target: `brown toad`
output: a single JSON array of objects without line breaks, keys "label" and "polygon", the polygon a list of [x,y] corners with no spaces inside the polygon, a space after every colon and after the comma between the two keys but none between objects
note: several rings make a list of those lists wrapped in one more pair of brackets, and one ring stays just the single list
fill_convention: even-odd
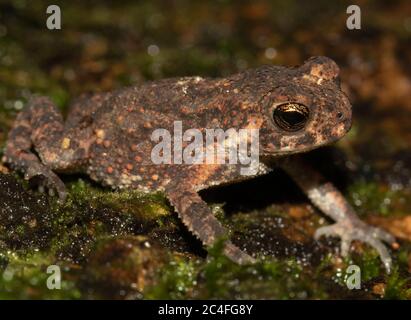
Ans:
[{"label": "brown toad", "polygon": [[[358,219],[353,209],[331,183],[327,182],[296,155],[330,143],[343,137],[351,126],[351,105],[339,86],[338,66],[327,57],[313,57],[299,67],[293,68],[266,66],[242,72],[226,78],[213,79],[196,77],[175,78],[156,81],[107,93],[82,96],[74,102],[65,123],[62,116],[51,100],[45,97],[32,97],[26,109],[19,114],[8,138],[3,160],[14,168],[23,171],[27,179],[40,175],[49,189],[57,191],[61,200],[66,197],[65,186],[55,173],[66,172],[85,172],[95,181],[117,188],[133,188],[146,192],[163,191],[187,228],[207,246],[212,245],[218,238],[226,236],[226,231],[199,195],[200,190],[217,185],[236,182],[250,177],[239,173],[243,167],[241,163],[204,163],[188,164],[174,159],[173,163],[152,163],[152,152],[157,143],[151,134],[160,127],[172,133],[176,122],[181,121],[185,128],[194,128],[201,132],[211,128],[220,129],[256,129],[259,133],[259,164],[254,176],[265,174],[277,166],[282,167],[295,180],[315,206],[335,220],[335,224],[318,229],[314,237],[337,235],[341,238],[341,251],[343,255],[347,254],[352,240],[362,240],[377,250],[387,270],[391,268],[391,258],[381,240],[393,244],[394,238],[384,231],[367,225]],[[252,262],[253,258],[233,245],[230,241],[226,241],[224,251],[227,256],[238,263]],[[212,141],[211,145],[228,142],[224,141]]]}]

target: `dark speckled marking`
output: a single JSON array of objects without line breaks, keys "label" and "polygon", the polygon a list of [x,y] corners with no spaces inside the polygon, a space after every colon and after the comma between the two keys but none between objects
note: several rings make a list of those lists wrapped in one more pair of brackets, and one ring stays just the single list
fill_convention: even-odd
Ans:
[{"label": "dark speckled marking", "polygon": [[306,146],[314,144],[315,140],[315,134],[310,133],[306,133],[305,135],[299,138],[296,142],[298,145],[302,145]]}]

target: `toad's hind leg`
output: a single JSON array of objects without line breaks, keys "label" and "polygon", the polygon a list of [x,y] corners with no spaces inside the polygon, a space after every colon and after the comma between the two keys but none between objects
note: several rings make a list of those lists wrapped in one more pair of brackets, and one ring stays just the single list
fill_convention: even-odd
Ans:
[{"label": "toad's hind leg", "polygon": [[[206,246],[212,246],[218,239],[226,237],[228,235],[227,231],[216,218],[213,214],[211,210],[201,198],[196,191],[185,188],[173,183],[172,186],[169,186],[166,191],[166,195],[171,203],[175,208],[180,218],[186,227]],[[225,255],[233,261],[240,264],[253,263],[255,260],[247,254],[234,245],[230,240],[225,241],[223,251]]]},{"label": "toad's hind leg", "polygon": [[48,187],[50,191],[56,190],[61,200],[67,196],[65,187],[63,183],[53,170],[65,171],[75,166],[84,159],[84,150],[78,147],[75,137],[75,131],[69,132],[64,131],[63,117],[57,108],[48,97],[33,96],[29,101],[27,106],[18,116],[9,135],[7,140],[3,158],[3,162],[8,163],[12,168],[24,172],[26,180],[36,176],[42,176],[44,184]]},{"label": "toad's hind leg", "polygon": [[396,241],[393,236],[381,229],[367,225],[358,218],[353,209],[340,192],[330,183],[324,180],[322,176],[301,159],[301,157],[295,157],[284,162],[282,166],[303,190],[314,205],[318,207],[321,211],[335,220],[335,224],[318,229],[315,234],[316,239],[322,236],[337,236],[341,238],[341,252],[343,256],[347,255],[350,245],[353,240],[358,240],[366,243],[376,249],[387,271],[391,271],[392,261],[389,253],[382,241],[392,244]]}]

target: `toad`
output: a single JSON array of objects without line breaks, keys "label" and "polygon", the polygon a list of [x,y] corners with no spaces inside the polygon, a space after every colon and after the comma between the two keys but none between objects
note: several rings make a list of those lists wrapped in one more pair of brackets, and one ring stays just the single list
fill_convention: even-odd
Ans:
[{"label": "toad", "polygon": [[[212,246],[218,239],[227,237],[227,231],[199,195],[199,191],[214,186],[236,182],[268,173],[276,167],[282,167],[304,192],[314,205],[336,222],[331,225],[324,226],[315,231],[315,239],[324,236],[338,236],[341,240],[341,254],[346,255],[353,240],[363,241],[377,250],[388,273],[392,263],[389,253],[383,242],[394,243],[394,239],[389,233],[366,224],[357,217],[352,207],[335,187],[301,159],[301,154],[331,143],[343,137],[351,127],[351,104],[339,86],[339,68],[334,61],[326,57],[312,57],[299,67],[265,66],[221,78],[184,77],[159,80],[106,93],[86,94],[73,101],[66,120],[48,97],[33,96],[17,118],[9,134],[2,160],[14,169],[24,172],[26,180],[41,175],[41,184],[63,200],[67,194],[65,186],[57,174],[78,172],[85,173],[93,180],[116,189],[132,188],[145,192],[163,191],[186,227],[206,246]],[[172,133],[177,122],[183,123],[185,128],[193,128],[201,133],[208,129],[258,129],[258,164],[251,174],[243,175],[244,163],[207,161],[187,163],[174,158],[172,163],[152,161],[152,152],[158,142],[153,139],[153,131],[160,128]],[[229,258],[238,263],[251,263],[255,259],[226,239],[223,251]],[[210,143],[224,145],[229,138]]]}]

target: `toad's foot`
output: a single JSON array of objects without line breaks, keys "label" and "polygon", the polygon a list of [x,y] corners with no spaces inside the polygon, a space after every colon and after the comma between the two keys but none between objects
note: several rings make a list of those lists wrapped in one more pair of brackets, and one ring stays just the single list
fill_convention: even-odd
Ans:
[{"label": "toad's foot", "polygon": [[39,163],[34,163],[29,166],[24,176],[26,180],[29,180],[36,177],[40,177],[40,180],[38,182],[40,191],[43,191],[45,187],[48,189],[50,195],[54,195],[56,191],[60,201],[64,202],[67,196],[67,192],[66,188],[64,184],[58,176],[51,170],[47,167]]},{"label": "toad's foot", "polygon": [[317,239],[324,235],[325,236],[337,236],[341,238],[341,256],[347,256],[350,245],[353,240],[358,240],[366,243],[375,249],[376,249],[388,273],[390,273],[392,265],[392,260],[388,251],[382,241],[392,244],[395,243],[395,238],[388,233],[378,228],[370,226],[359,220],[345,219],[331,225],[322,227],[316,230],[314,237]]}]

